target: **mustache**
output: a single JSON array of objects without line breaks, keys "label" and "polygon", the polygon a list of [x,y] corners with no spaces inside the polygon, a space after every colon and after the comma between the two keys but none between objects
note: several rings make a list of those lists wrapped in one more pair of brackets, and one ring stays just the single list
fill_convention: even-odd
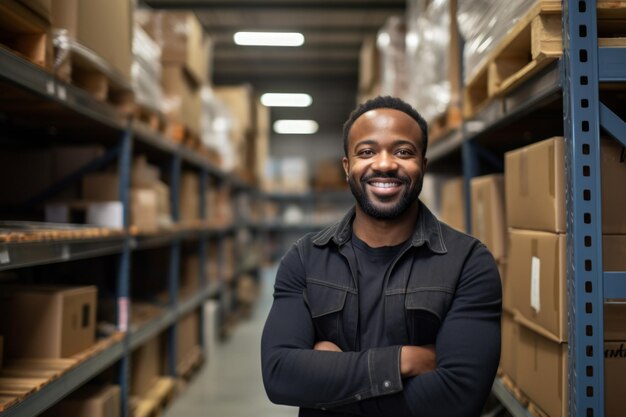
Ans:
[{"label": "mustache", "polygon": [[394,179],[399,181],[405,184],[409,184],[411,179],[406,176],[400,176],[395,173],[371,173],[361,177],[361,183],[369,181],[373,179]]}]

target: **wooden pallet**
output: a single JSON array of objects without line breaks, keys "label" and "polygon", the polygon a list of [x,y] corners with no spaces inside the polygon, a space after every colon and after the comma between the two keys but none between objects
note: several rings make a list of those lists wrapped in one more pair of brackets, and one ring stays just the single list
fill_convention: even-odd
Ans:
[{"label": "wooden pallet", "polygon": [[[510,32],[496,46],[482,66],[478,68],[466,83],[464,90],[463,117],[470,118],[474,116],[496,97],[502,96],[513,90],[562,55],[563,44],[562,39],[561,4],[552,0],[541,0],[522,18],[518,21]],[[624,36],[626,24],[626,1],[617,1],[599,0],[597,5],[598,11],[598,35],[606,38],[599,39],[599,46],[626,46],[625,39],[618,36]]]},{"label": "wooden pallet", "polygon": [[430,121],[428,126],[429,130],[428,140],[429,144],[433,144],[454,130],[460,128],[462,121],[462,112],[458,105],[450,105],[446,111],[446,112]]},{"label": "wooden pallet", "polygon": [[177,364],[176,371],[177,375],[182,378],[188,381],[193,377],[200,368],[204,362],[204,356],[201,347],[198,345],[193,348],[181,363]]},{"label": "wooden pallet", "polygon": [[167,123],[163,114],[154,109],[148,107],[140,104],[139,103],[135,103],[133,111],[133,115],[136,119],[145,124],[151,129],[156,132],[164,134],[167,126]]},{"label": "wooden pallet", "polygon": [[160,377],[149,391],[141,398],[136,397],[131,399],[131,408],[133,417],[158,417],[162,416],[164,409],[170,405],[174,398],[176,383],[174,379],[169,377]]},{"label": "wooden pallet", "polygon": [[24,400],[30,395],[40,390],[89,358],[107,349],[112,345],[123,339],[123,333],[118,333],[106,339],[101,340],[88,349],[70,358],[43,359],[39,358],[11,359],[6,362],[0,372],[0,413]]},{"label": "wooden pallet", "polygon": [[8,0],[0,2],[0,42],[1,46],[37,65],[46,69],[50,70],[52,66],[52,44],[49,31],[50,27],[49,23],[16,0]]}]

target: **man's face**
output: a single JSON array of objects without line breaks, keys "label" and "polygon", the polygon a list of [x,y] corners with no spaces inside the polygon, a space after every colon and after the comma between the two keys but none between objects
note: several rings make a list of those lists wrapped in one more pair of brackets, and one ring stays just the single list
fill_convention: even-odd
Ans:
[{"label": "man's face", "polygon": [[348,156],[343,158],[343,164],[351,190],[359,205],[366,214],[377,219],[393,219],[403,214],[417,199],[421,191],[426,160],[422,155],[421,129],[415,120],[402,111],[382,108],[369,111],[360,116],[353,124],[348,137]]}]

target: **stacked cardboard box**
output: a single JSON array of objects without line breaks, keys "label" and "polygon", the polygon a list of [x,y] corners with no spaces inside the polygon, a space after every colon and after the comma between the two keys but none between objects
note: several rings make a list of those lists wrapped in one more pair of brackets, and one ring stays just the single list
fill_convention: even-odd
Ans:
[{"label": "stacked cardboard box", "polygon": [[81,388],[42,414],[41,417],[63,417],[67,416],[78,417],[119,417],[121,408],[121,390],[119,385],[108,385],[102,386],[88,385]]},{"label": "stacked cardboard box", "polygon": [[[161,227],[167,227],[171,225],[171,211],[169,197],[169,187],[160,180],[160,172],[158,168],[149,164],[144,156],[137,156],[133,162],[131,178],[130,201],[130,221],[132,226],[143,232],[155,232]],[[82,187],[83,200],[97,202],[110,202],[119,201],[119,175],[115,172],[106,171],[87,175],[83,178]]]},{"label": "stacked cardboard box", "polygon": [[180,182],[179,209],[180,223],[186,225],[192,225],[197,224],[200,220],[200,184],[197,172],[189,171],[184,171],[181,177]]},{"label": "stacked cardboard box", "polygon": [[155,385],[160,375],[162,375],[163,352],[161,338],[158,336],[151,339],[132,352],[131,361],[130,394],[132,396],[142,397]]},{"label": "stacked cardboard box", "polygon": [[[244,84],[243,85],[223,86],[214,88],[214,94],[229,110],[232,120],[230,132],[230,141],[232,146],[229,147],[233,155],[224,157],[233,161],[233,171],[248,182],[255,182],[257,173],[261,168],[256,166],[262,158],[266,158],[269,135],[269,112],[262,106],[257,106],[254,93],[250,85]],[[261,142],[257,141],[257,131],[261,131]]]},{"label": "stacked cardboard box", "polygon": [[463,177],[457,177],[445,181],[442,186],[441,191],[439,218],[450,226],[456,229],[464,232],[466,230],[465,209],[465,181]]},{"label": "stacked cardboard box", "polygon": [[161,82],[164,96],[164,111],[169,118],[182,123],[193,132],[200,133],[200,126],[201,100],[200,95],[202,86],[209,83],[211,70],[210,59],[212,44],[210,39],[205,33],[195,14],[187,12],[155,11],[154,12],[143,11],[137,13],[137,21],[142,27],[161,47],[162,78]]},{"label": "stacked cardboard box", "polygon": [[199,351],[200,341],[200,330],[199,309],[190,313],[178,321],[177,328],[176,364],[178,372],[182,374],[186,373],[190,359],[193,360],[193,355]]},{"label": "stacked cardboard box", "polygon": [[95,325],[97,302],[97,288],[92,286],[80,287],[50,286],[21,286],[17,287],[4,287],[0,289],[0,334],[4,335],[6,356],[16,358],[67,358],[88,348],[95,343]]},{"label": "stacked cardboard box", "polygon": [[[556,137],[507,153],[505,157],[505,180],[507,221],[509,228],[509,248],[504,303],[505,309],[513,313],[517,327],[517,361],[507,366],[516,379],[518,386],[542,409],[551,416],[567,416],[567,307],[564,143],[563,137]],[[626,244],[626,219],[621,215],[626,209],[626,199],[623,194],[608,191],[616,189],[626,180],[626,165],[622,160],[622,148],[613,141],[601,139],[602,183],[604,270],[625,270],[623,255]],[[606,416],[618,416],[616,402],[623,408],[622,399],[613,395],[613,387],[620,383],[613,371],[621,366],[618,357],[606,357],[605,390]],[[624,339],[625,334],[615,331],[614,323],[625,323],[626,311],[623,306],[606,306],[605,349],[612,349]]]}]

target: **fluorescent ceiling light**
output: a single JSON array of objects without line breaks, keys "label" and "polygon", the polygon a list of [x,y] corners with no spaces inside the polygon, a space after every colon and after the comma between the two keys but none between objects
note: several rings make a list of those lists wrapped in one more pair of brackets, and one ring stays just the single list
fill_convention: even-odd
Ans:
[{"label": "fluorescent ceiling light", "polygon": [[266,93],[261,96],[261,102],[264,106],[271,107],[309,107],[312,103],[312,98],[310,95],[302,93]]},{"label": "fluorescent ceiling light", "polygon": [[276,120],[273,126],[275,132],[279,134],[313,134],[317,132],[319,127],[318,123],[313,120],[283,120]]},{"label": "fluorescent ceiling light", "polygon": [[234,40],[237,45],[264,46],[287,46],[294,47],[303,45],[304,41],[304,37],[301,33],[291,32],[293,33],[283,32],[237,32],[234,36]]}]

